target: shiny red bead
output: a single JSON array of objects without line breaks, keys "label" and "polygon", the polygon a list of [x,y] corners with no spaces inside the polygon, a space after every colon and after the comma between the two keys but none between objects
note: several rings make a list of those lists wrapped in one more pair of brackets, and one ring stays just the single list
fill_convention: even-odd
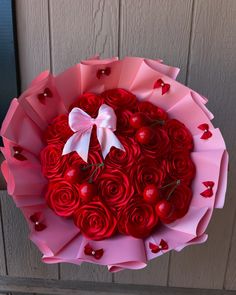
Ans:
[{"label": "shiny red bead", "polygon": [[173,207],[172,209],[172,204],[166,200],[164,199],[160,201],[159,201],[156,206],[155,208],[157,215],[161,218],[166,218],[171,214]]},{"label": "shiny red bead", "polygon": [[146,116],[142,113],[136,113],[134,114],[130,117],[130,118],[129,122],[132,127],[136,129],[138,129],[147,125],[148,121]]},{"label": "shiny red bead", "polygon": [[159,198],[159,193],[158,189],[155,184],[151,184],[147,186],[146,186],[144,190],[143,195],[144,200],[148,203],[153,204],[157,203],[157,202]]},{"label": "shiny red bead", "polygon": [[153,134],[154,136],[152,129],[149,127],[140,127],[142,128],[138,129],[135,136],[137,141],[141,144],[145,144],[144,145],[150,144],[153,138]]},{"label": "shiny red bead", "polygon": [[95,184],[91,183],[84,183],[79,186],[79,195],[81,199],[85,202],[88,202],[92,200],[97,194],[97,186]]}]

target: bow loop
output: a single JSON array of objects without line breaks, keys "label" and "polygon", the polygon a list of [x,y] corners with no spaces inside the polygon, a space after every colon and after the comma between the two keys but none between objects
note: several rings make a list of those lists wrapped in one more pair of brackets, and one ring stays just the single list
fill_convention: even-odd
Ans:
[{"label": "bow loop", "polygon": [[90,128],[92,120],[92,118],[85,112],[82,109],[78,108],[73,108],[69,115],[69,125],[71,129],[73,132],[77,132],[79,130],[83,131],[82,130],[81,126],[83,126],[83,129],[87,129]]},{"label": "bow loop", "polygon": [[123,146],[113,132],[116,130],[116,116],[114,111],[109,105],[104,104],[100,107],[97,118],[92,118],[85,112],[79,108],[73,108],[69,115],[69,125],[71,129],[74,133],[67,141],[63,149],[63,155],[67,154],[71,152],[76,151],[83,160],[87,162],[89,147],[90,140],[93,126],[96,125],[97,127],[97,137],[101,148],[104,159],[109,152],[112,146],[113,146],[124,151],[124,147]]}]

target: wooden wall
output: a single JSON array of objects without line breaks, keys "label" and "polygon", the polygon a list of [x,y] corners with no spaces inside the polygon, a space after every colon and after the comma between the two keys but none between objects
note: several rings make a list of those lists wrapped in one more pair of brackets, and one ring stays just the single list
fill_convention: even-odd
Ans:
[{"label": "wooden wall", "polygon": [[[16,0],[17,31],[22,91],[39,71],[49,69],[56,74],[81,60],[98,53],[103,57],[132,55],[163,59],[167,63],[181,68],[180,80],[209,98],[208,106],[215,116],[214,124],[220,127],[224,135],[230,155],[230,171],[226,205],[223,210],[216,211],[208,229],[209,238],[206,244],[189,247],[180,253],[173,252],[151,262],[146,269],[137,271],[126,271],[113,275],[107,272],[106,268],[90,265],[84,265],[80,267],[69,265],[45,265],[40,262],[40,254],[33,244],[28,241],[26,225],[21,215],[5,191],[1,191],[0,248],[0,291],[20,291],[24,293],[77,294],[105,294],[109,293],[124,294],[196,294],[231,294],[228,290],[236,290],[236,199],[235,195],[236,187],[236,72],[236,0]],[[184,288],[200,288],[196,292]],[[218,289],[213,291],[203,289]],[[85,281],[92,282],[86,285]]]}]

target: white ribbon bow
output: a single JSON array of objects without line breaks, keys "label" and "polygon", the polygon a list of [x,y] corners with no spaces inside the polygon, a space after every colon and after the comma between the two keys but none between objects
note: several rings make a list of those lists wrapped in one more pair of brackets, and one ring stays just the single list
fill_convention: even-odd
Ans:
[{"label": "white ribbon bow", "polygon": [[109,106],[103,103],[99,109],[98,115],[95,119],[90,116],[80,108],[73,108],[69,115],[69,125],[73,132],[75,132],[67,141],[64,146],[62,154],[65,155],[74,151],[76,151],[83,160],[87,163],[90,140],[91,135],[93,126],[96,125],[97,127],[97,136],[99,143],[101,147],[103,158],[108,154],[112,146],[125,151],[123,146],[113,132],[116,130],[116,116],[114,110]]}]

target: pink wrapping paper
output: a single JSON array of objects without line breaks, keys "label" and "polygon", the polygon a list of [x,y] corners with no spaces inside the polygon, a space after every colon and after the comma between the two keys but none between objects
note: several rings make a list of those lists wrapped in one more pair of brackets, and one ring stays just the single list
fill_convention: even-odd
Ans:
[{"label": "pink wrapping paper", "polygon": [[[96,55],[94,58],[81,62],[55,77],[45,71],[37,77],[19,99],[13,100],[2,126],[1,133],[5,146],[2,151],[6,159],[2,164],[2,170],[7,183],[8,191],[22,211],[30,227],[30,238],[37,246],[43,254],[43,261],[47,263],[68,262],[80,265],[83,262],[96,263],[108,266],[109,271],[116,272],[126,268],[137,269],[145,267],[149,260],[157,257],[173,249],[179,251],[188,245],[206,242],[207,236],[205,231],[212,215],[214,208],[222,208],[224,203],[227,179],[228,156],[223,138],[218,128],[215,129],[211,122],[213,116],[205,106],[207,99],[189,88],[181,84],[175,80],[179,72],[178,68],[167,66],[160,60],[153,60],[136,57],[127,57],[122,60],[115,58],[100,60]],[[45,204],[44,195],[44,190],[47,183],[42,174],[38,156],[44,145],[42,139],[42,132],[53,118],[59,114],[66,113],[69,107],[79,95],[87,91],[99,93],[110,88],[124,88],[131,91],[141,100],[146,100],[165,109],[171,118],[180,119],[189,129],[193,135],[194,141],[194,150],[192,154],[192,158],[196,166],[196,176],[192,184],[193,196],[188,213],[182,218],[170,224],[163,225],[155,231],[146,240],[138,239],[128,236],[118,235],[104,241],[89,241],[79,233],[79,229],[68,219],[64,219],[58,216]],[[42,211],[47,227],[43,232],[36,232],[29,217],[37,211]],[[12,156],[11,148],[18,145],[25,148],[27,155],[27,161],[19,164]],[[93,256],[84,255],[84,247],[88,242],[95,249],[104,248],[104,254],[100,260],[96,260]],[[37,93],[41,92],[48,86],[54,94],[46,108],[37,99]],[[149,242],[159,244],[162,238],[168,242],[169,249],[155,254],[150,251]],[[204,198],[199,194],[204,190],[203,181],[214,181],[213,198]],[[162,79],[171,85],[170,91],[164,96],[160,94],[161,89],[153,89],[154,84],[157,79]],[[200,140],[202,132],[198,127],[202,123],[207,123],[213,136],[207,140]],[[107,67],[111,67],[111,75],[105,76],[100,79],[90,79],[97,71]]]}]

